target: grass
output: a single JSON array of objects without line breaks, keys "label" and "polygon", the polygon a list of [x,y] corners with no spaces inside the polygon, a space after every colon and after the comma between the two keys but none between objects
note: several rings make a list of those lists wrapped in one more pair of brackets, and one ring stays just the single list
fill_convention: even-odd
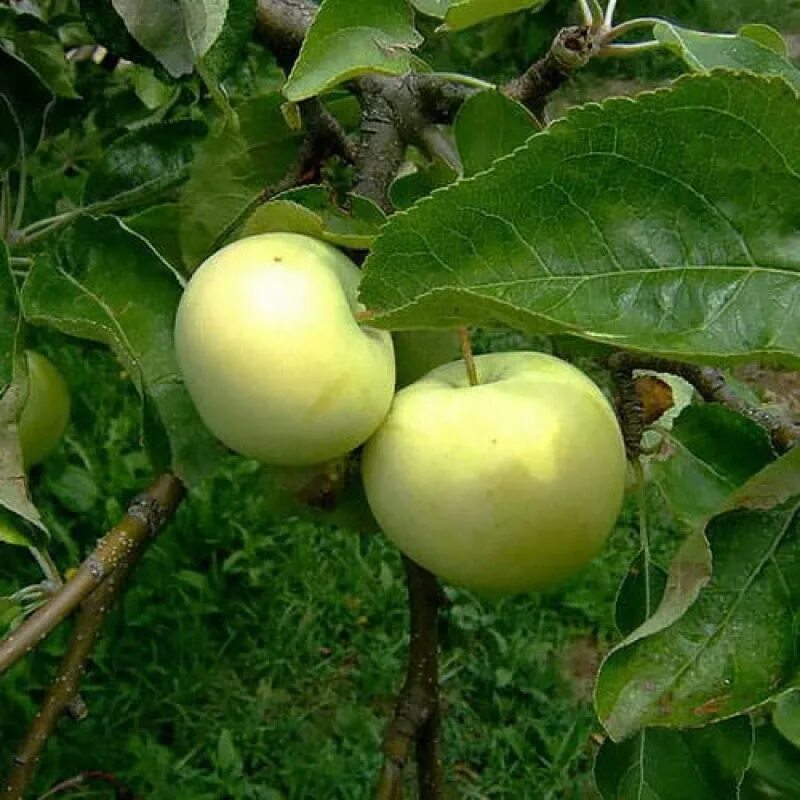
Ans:
[{"label": "grass", "polygon": [[[381,537],[273,515],[265,502],[266,477],[254,463],[232,457],[221,474],[191,497],[145,559],[121,608],[112,617],[83,690],[92,713],[84,723],[62,722],[41,766],[38,788],[90,768],[114,772],[149,800],[320,798],[351,800],[368,797],[378,764],[381,733],[403,673],[407,632],[404,584],[398,555]],[[592,798],[590,772],[596,731],[589,694],[599,652],[614,636],[612,612],[617,585],[638,545],[631,509],[627,509],[604,557],[560,592],[487,602],[453,589],[443,631],[443,690],[447,708],[445,732],[449,784],[453,798]],[[50,337],[45,349],[65,372],[74,391],[75,410],[66,443],[34,477],[35,496],[54,531],[52,550],[62,568],[77,562],[150,475],[137,441],[138,402],[112,359],[101,350]],[[64,631],[0,681],[0,763],[7,764],[63,649]],[[0,589],[37,578],[22,549],[3,547]]]}]

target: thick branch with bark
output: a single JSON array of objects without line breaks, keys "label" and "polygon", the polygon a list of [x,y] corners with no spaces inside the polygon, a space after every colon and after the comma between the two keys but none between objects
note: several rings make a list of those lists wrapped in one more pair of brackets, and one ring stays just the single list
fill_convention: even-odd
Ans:
[{"label": "thick branch with bark", "polygon": [[545,105],[550,95],[566,83],[573,73],[585,66],[598,50],[599,40],[597,33],[586,27],[571,27],[560,30],[547,53],[518,78],[512,80],[502,88],[505,94],[523,104],[539,119],[543,120]]},{"label": "thick branch with bark", "polygon": [[14,759],[12,769],[0,793],[0,800],[24,800],[26,788],[30,785],[40,758],[48,740],[61,717],[78,695],[79,687],[89,658],[110,610],[123,591],[128,574],[140,557],[146,546],[146,542],[140,542],[120,566],[82,603],[68,646],[55,678],[48,689],[40,710],[34,719]]},{"label": "thick branch with bark", "polygon": [[49,601],[26,620],[12,633],[0,642],[0,675],[37,646],[93,592],[110,576],[136,557],[139,549],[147,540],[155,536],[174,513],[184,496],[184,487],[176,476],[168,473],[159,477],[146,492],[133,500],[125,516],[98,544],[97,548],[80,566],[74,575]]},{"label": "thick branch with bark", "polygon": [[629,455],[638,456],[644,426],[641,403],[636,394],[632,375],[635,370],[647,370],[677,375],[693,385],[705,401],[719,403],[755,421],[767,431],[777,452],[783,453],[800,443],[800,425],[747,401],[728,385],[722,372],[718,369],[642,354],[619,352],[610,357],[609,364],[620,394],[619,408],[623,423],[623,430]]},{"label": "thick branch with bark", "polygon": [[417,769],[420,800],[441,800],[443,789],[443,773],[439,732],[441,715],[438,685],[438,615],[443,602],[443,596],[437,580],[432,575],[409,559],[404,557],[409,599],[410,633],[409,658],[406,679],[398,698],[394,714],[385,732],[383,750],[385,758],[375,795],[376,800],[397,800],[401,797],[405,770],[412,744],[416,747]]},{"label": "thick branch with bark", "polygon": [[[384,174],[395,160],[399,144],[424,143],[422,133],[428,125],[451,123],[462,104],[480,89],[462,84],[447,76],[413,73],[407,76],[393,77],[368,76],[354,80],[351,85],[362,101],[362,152],[365,146],[365,135],[370,143],[369,148],[379,159],[359,164],[367,168],[367,174],[360,173],[360,178],[368,184],[385,182]],[[560,30],[546,54],[522,75],[502,87],[502,91],[525,105],[541,118],[548,97],[600,50],[600,34],[587,27],[572,27]],[[309,0],[258,0],[258,30],[263,41],[275,55],[284,70],[290,70],[317,9]]]},{"label": "thick branch with bark", "polygon": [[0,789],[0,800],[22,800],[47,742],[64,712],[76,713],[76,704],[80,706],[79,687],[88,660],[110,610],[122,593],[128,576],[151,541],[171,518],[183,499],[185,490],[177,476],[168,473],[159,477],[146,492],[133,499],[123,520],[108,533],[63,589],[16,631],[0,643],[0,657],[3,671],[32,649],[80,604],[79,611],[68,646],[55,678],[47,692],[40,711],[35,717],[15,758],[8,778]]}]

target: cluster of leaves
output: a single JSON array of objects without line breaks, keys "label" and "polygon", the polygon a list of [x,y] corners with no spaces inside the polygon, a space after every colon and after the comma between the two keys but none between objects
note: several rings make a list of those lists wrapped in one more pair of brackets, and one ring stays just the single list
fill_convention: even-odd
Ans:
[{"label": "cluster of leaves", "polygon": [[[359,123],[346,82],[365,74],[399,75],[431,69],[414,51],[424,42],[407,0],[324,0],[287,79],[264,50],[251,42],[256,10],[252,0],[161,3],[154,0],[82,0],[79,7],[0,7],[0,310],[0,436],[0,504],[15,519],[0,536],[10,543],[40,545],[47,530],[22,481],[15,425],[26,380],[20,358],[30,323],[111,347],[139,395],[144,443],[154,468],[171,468],[192,488],[214,471],[222,454],[200,424],[180,381],[172,346],[173,317],[185,279],[208,254],[238,235],[274,230],[302,231],[352,249],[368,250],[361,296],[379,325],[394,329],[505,325],[531,335],[566,335],[586,342],[700,363],[731,364],[759,358],[790,369],[800,365],[800,261],[796,244],[800,203],[800,76],[775,30],[752,25],[731,36],[703,34],[666,21],[652,25],[653,38],[689,73],[664,90],[575,109],[541,130],[525,108],[491,87],[465,101],[448,136],[455,158],[413,151],[388,193],[397,212],[388,216],[368,199],[352,195],[353,175],[333,158],[305,185],[272,197],[269,190],[296,167],[304,137],[304,103],[319,98],[350,134]],[[674,797],[678,780],[702,797],[696,775],[702,774],[710,798],[724,784],[732,795],[765,779],[758,767],[776,757],[775,730],[783,747],[796,745],[798,662],[797,596],[800,537],[800,448],[779,457],[756,424],[722,408],[688,406],[643,466],[675,513],[675,532],[687,535],[666,573],[652,561],[646,535],[617,601],[625,638],[606,658],[597,685],[597,711],[609,737],[598,759],[598,784],[604,796],[624,796],[646,782],[653,796]],[[447,34],[542,2],[508,2],[415,0],[413,6]],[[686,775],[651,769],[671,753],[685,754]],[[774,708],[775,728],[760,725],[762,710]],[[20,610],[10,598],[0,612],[13,619]]]}]

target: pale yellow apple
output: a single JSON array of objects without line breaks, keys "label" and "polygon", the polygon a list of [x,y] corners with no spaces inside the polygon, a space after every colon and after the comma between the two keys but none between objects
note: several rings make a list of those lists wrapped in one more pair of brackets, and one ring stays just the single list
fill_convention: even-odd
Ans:
[{"label": "pale yellow apple", "polygon": [[341,456],[364,442],[383,420],[392,402],[395,376],[391,335],[359,324],[355,315],[360,309],[356,296],[361,271],[343,254],[328,244],[306,236],[286,233],[271,233],[244,238],[215,253],[193,274],[178,307],[175,332],[177,358],[186,386],[206,426],[227,446],[245,456],[276,465],[308,465]]},{"label": "pale yellow apple", "polygon": [[18,423],[18,435],[25,467],[29,468],[44,461],[55,449],[61,441],[69,419],[70,411],[70,399],[68,387],[60,372],[46,357],[35,351],[27,350],[26,355],[28,378],[28,389],[24,405]]},{"label": "pale yellow apple", "polygon": [[599,388],[587,376],[567,362],[538,352],[486,354],[475,358],[480,385],[470,387],[463,360],[442,366],[397,394],[388,417],[365,448],[361,467],[370,508],[387,536],[410,558],[450,583],[494,596],[554,586],[586,565],[599,553],[617,518],[625,487],[626,459],[622,436],[614,411]]}]

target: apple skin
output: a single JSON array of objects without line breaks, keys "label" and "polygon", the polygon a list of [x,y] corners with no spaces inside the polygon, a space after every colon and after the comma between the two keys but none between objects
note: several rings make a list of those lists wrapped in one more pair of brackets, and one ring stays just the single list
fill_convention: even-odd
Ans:
[{"label": "apple skin", "polygon": [[598,387],[576,367],[554,357],[531,351],[476,356],[479,386],[469,386],[464,361],[443,365],[397,394],[387,419],[364,449],[361,469],[370,508],[387,536],[413,560],[446,581],[491,597],[553,587],[585,566],[599,553],[617,518],[623,498],[627,468],[623,439],[614,411]]},{"label": "apple skin", "polygon": [[357,289],[361,274],[355,264],[332,246],[307,236],[285,233],[270,233],[244,238],[225,247],[206,260],[192,277],[181,300],[176,317],[175,340],[178,363],[190,395],[204,423],[214,435],[234,451],[268,464],[298,466],[315,464],[339,457],[363,443],[380,426],[391,404],[395,378],[394,357],[390,334],[359,325],[354,315],[358,312]]},{"label": "apple skin", "polygon": [[62,438],[70,416],[70,396],[66,382],[55,366],[44,356],[34,351],[26,350],[28,378],[28,390],[23,409],[18,422],[18,434],[25,468],[28,469],[42,462],[56,449]]}]

